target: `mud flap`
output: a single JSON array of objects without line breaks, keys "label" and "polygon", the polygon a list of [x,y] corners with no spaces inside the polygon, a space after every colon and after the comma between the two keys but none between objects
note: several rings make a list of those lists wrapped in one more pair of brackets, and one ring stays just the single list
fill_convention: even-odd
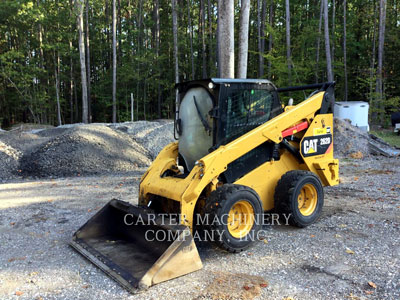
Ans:
[{"label": "mud flap", "polygon": [[193,272],[202,268],[202,264],[192,236],[188,227],[181,225],[172,225],[168,218],[154,217],[150,210],[140,208],[119,200],[113,199],[75,233],[71,242],[71,246],[129,291],[134,293],[141,289],[145,289],[155,284]]}]

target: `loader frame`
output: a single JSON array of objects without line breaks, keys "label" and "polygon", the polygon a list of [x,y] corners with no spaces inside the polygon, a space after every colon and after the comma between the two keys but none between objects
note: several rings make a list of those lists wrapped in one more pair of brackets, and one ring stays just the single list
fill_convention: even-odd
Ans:
[{"label": "loader frame", "polygon": [[[141,178],[138,206],[116,199],[112,200],[74,233],[71,246],[132,293],[151,286],[201,269],[202,263],[195,242],[198,225],[208,225],[198,223],[194,216],[213,216],[226,214],[221,210],[228,208],[230,223],[226,225],[231,236],[225,237],[227,243],[219,245],[228,251],[235,252],[244,250],[251,240],[240,242],[242,238],[262,228],[255,217],[262,217],[262,212],[275,208],[285,213],[280,205],[295,207],[290,213],[303,209],[306,200],[316,206],[308,205],[314,212],[314,220],[308,211],[303,215],[311,218],[305,223],[311,224],[320,213],[323,203],[323,186],[339,184],[338,171],[338,160],[333,158],[333,117],[329,110],[333,105],[333,83],[278,89],[267,79],[209,79],[184,83],[177,87],[184,97],[182,106],[193,103],[189,113],[183,109],[182,118],[187,127],[179,121],[179,110],[175,122],[175,129],[182,138],[180,147],[177,141],[166,146]],[[285,107],[280,105],[278,93],[308,88],[320,88],[298,105]],[[254,224],[244,222],[245,227],[235,227],[238,219],[234,216],[253,218]],[[293,192],[302,184],[309,192]],[[193,87],[206,89],[207,93],[200,89],[184,94]],[[207,227],[218,235],[219,227]],[[212,96],[213,108],[209,111],[211,105],[207,92]],[[207,105],[201,112],[197,104]],[[233,238],[240,241],[234,244],[229,242]],[[196,101],[194,91],[201,95]],[[212,135],[213,145],[209,150]],[[185,148],[185,137],[189,147]],[[180,129],[189,130],[179,133]],[[153,239],[147,235],[154,234]]]},{"label": "loader frame", "polygon": [[[141,179],[139,197],[139,205],[150,206],[155,197],[178,202],[180,206],[180,222],[193,230],[195,209],[199,199],[205,198],[219,186],[223,184],[220,177],[228,168],[231,163],[264,143],[268,142],[278,145],[282,145],[279,150],[279,159],[273,159],[264,163],[237,180],[234,183],[251,187],[259,194],[264,211],[272,210],[274,206],[273,196],[276,184],[283,174],[290,170],[307,170],[317,174],[323,185],[328,186],[339,184],[338,169],[338,160],[333,158],[333,114],[328,112],[333,100],[332,93],[334,83],[323,83],[325,84],[299,87],[297,89],[322,88],[307,99],[294,106],[286,106],[283,112],[261,125],[225,145],[221,145],[210,153],[197,161],[190,173],[183,176],[164,176],[168,170],[178,172],[177,158],[178,154],[178,143],[174,142],[165,147]],[[330,141],[327,148],[320,147],[324,152],[305,153],[311,148],[305,146],[324,137],[329,135]],[[239,80],[217,81],[210,81],[216,84],[223,84],[226,88]],[[297,149],[289,139],[291,136],[302,140]],[[296,88],[280,89],[280,92],[296,90]]]}]

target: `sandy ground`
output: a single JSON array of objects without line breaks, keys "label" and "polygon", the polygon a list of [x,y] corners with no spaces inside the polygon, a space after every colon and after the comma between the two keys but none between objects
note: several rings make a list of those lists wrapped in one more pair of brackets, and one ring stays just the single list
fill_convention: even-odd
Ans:
[{"label": "sandy ground", "polygon": [[247,251],[237,254],[229,254],[208,244],[202,244],[198,247],[204,266],[202,270],[155,286],[138,295],[131,295],[72,249],[68,244],[72,235],[87,219],[112,198],[117,198],[136,203],[138,182],[143,170],[120,175],[114,174],[108,176],[74,177],[61,179],[17,180],[0,185],[0,299],[219,299],[319,299],[400,299],[400,159],[375,158],[370,160],[341,159],[341,186],[325,189],[325,205],[323,215],[319,221],[308,228],[302,229],[282,225],[265,226],[265,239],[257,242]]}]

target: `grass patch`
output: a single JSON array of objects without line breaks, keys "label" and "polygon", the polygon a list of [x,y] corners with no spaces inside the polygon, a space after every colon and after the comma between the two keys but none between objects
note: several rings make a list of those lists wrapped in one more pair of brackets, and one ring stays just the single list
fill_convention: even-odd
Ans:
[{"label": "grass patch", "polygon": [[400,135],[397,134],[392,131],[386,130],[383,130],[379,131],[371,131],[370,133],[380,138],[390,145],[400,148]]}]

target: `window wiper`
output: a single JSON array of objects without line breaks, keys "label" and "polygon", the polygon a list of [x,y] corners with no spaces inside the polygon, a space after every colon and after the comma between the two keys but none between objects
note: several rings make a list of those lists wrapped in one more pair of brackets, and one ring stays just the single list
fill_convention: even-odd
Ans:
[{"label": "window wiper", "polygon": [[199,117],[206,131],[210,134],[212,130],[208,123],[202,115],[199,108],[198,104],[194,95],[193,94],[194,103]]}]

